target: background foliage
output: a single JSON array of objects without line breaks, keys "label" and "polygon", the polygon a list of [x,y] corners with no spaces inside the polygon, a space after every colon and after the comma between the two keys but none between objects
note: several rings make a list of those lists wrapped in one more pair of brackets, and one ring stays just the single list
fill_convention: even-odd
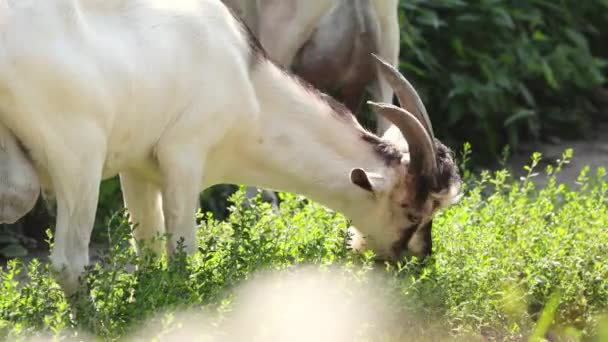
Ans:
[{"label": "background foliage", "polygon": [[537,139],[550,136],[567,137],[580,136],[601,114],[607,119],[605,108],[599,108],[608,98],[599,88],[606,83],[606,58],[608,54],[608,1],[544,0],[401,0],[400,5],[401,41],[401,69],[421,92],[439,136],[459,145],[466,141],[471,141],[477,150],[476,159],[490,159],[507,144],[516,147],[522,139]]}]

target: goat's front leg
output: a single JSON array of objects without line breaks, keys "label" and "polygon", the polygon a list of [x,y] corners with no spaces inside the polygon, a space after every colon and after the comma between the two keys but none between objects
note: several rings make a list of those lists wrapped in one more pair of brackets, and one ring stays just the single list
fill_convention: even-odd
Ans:
[{"label": "goat's front leg", "polygon": [[166,229],[170,236],[167,242],[167,254],[171,255],[176,252],[179,240],[183,238],[184,249],[188,254],[195,253],[197,246],[195,213],[198,208],[198,204],[202,178],[203,162],[192,156],[201,155],[196,152],[189,153],[177,148],[161,148],[156,151],[163,178],[162,193],[162,200]]},{"label": "goat's front leg", "polygon": [[[57,282],[61,285],[66,295],[74,294],[79,284],[79,278],[89,261],[89,246],[91,233],[94,223],[98,199],[104,155],[98,148],[104,144],[94,145],[96,149],[79,149],[84,152],[79,154],[77,150],[66,151],[58,149],[61,153],[52,153],[50,158],[49,173],[57,201],[57,215],[53,249],[50,256],[52,267],[56,273]],[[61,146],[90,146],[82,144],[66,144]]]},{"label": "goat's front leg", "polygon": [[159,235],[164,233],[165,227],[164,221],[160,186],[155,183],[146,180],[135,172],[132,171],[120,172],[121,188],[125,205],[128,210],[130,215],[130,219],[133,229],[133,238],[132,243],[137,251],[137,243],[145,245],[158,255],[162,255],[162,241]]},{"label": "goat's front leg", "polygon": [[[379,56],[393,66],[398,67],[399,62],[400,44],[400,33],[398,17],[398,13],[395,7],[395,10],[380,16],[380,39],[378,53]],[[394,92],[392,88],[384,78],[377,72],[376,81],[373,86],[372,95],[375,102],[389,103],[393,103]],[[382,136],[392,124],[381,115],[376,115],[378,122],[376,132],[378,135]]]}]

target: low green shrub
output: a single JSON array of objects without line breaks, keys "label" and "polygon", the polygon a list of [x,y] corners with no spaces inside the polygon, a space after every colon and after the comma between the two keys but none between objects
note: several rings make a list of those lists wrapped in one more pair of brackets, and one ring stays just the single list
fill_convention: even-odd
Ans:
[{"label": "low green shrub", "polygon": [[[109,249],[102,261],[90,267],[85,276],[82,291],[66,300],[53,280],[47,264],[35,260],[26,265],[15,259],[0,274],[0,338],[14,340],[35,335],[75,337],[75,331],[112,340],[124,337],[153,319],[152,331],[174,328],[180,321],[170,321],[171,313],[188,309],[211,314],[220,322],[230,313],[235,301],[234,288],[260,271],[290,270],[298,266],[310,265],[321,270],[331,268],[338,270],[354,281],[365,282],[380,274],[395,311],[386,318],[395,324],[381,340],[402,340],[405,335],[418,340],[463,339],[518,340],[548,336],[580,340],[606,336],[606,327],[600,322],[608,307],[608,183],[605,169],[583,171],[574,187],[556,183],[554,176],[571,155],[569,150],[557,165],[546,169],[547,185],[538,189],[533,181],[540,156],[535,153],[527,176],[516,180],[506,171],[486,172],[477,177],[467,173],[465,195],[460,203],[439,214],[434,223],[434,255],[422,262],[412,259],[393,264],[375,262],[372,253],[356,255],[347,250],[347,220],[342,216],[302,197],[290,194],[281,194],[282,204],[278,212],[259,200],[249,210],[243,207],[244,194],[241,190],[232,196],[231,214],[226,221],[217,220],[212,214],[200,214],[199,251],[190,257],[181,252],[171,259],[153,259],[149,254],[135,255],[128,241],[130,231],[123,212],[116,213],[108,224]],[[349,293],[343,293],[343,301],[359,300]],[[19,285],[26,272],[30,281]],[[157,312],[166,313],[158,319]]]}]

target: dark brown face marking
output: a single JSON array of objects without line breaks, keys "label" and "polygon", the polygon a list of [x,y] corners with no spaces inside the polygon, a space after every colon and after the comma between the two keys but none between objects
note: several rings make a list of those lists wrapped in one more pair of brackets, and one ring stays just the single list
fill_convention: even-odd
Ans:
[{"label": "dark brown face marking", "polygon": [[408,243],[417,229],[417,225],[415,224],[405,228],[401,233],[401,235],[397,241],[393,243],[391,247],[391,251],[396,258],[399,258],[404,251],[406,250]]},{"label": "dark brown face marking", "polygon": [[460,177],[458,173],[458,169],[454,161],[454,156],[452,151],[437,139],[435,139],[437,167],[437,172],[434,179],[435,187],[431,190],[434,192],[438,192],[449,187],[451,185],[460,182]]},{"label": "dark brown face marking", "polygon": [[406,250],[411,239],[416,235],[418,236],[418,239],[423,246],[422,250],[417,256],[421,258],[424,258],[432,254],[432,220],[426,224],[422,226],[414,224],[404,229],[399,239],[391,246],[391,250],[393,254],[398,259],[405,250]]},{"label": "dark brown face marking", "polygon": [[413,178],[412,184],[412,188],[415,189],[414,194],[414,198],[412,198],[414,208],[422,208],[427,201],[430,195],[432,187],[430,178],[425,176],[417,176]]},{"label": "dark brown face marking", "polygon": [[424,247],[421,254],[422,257],[430,256],[432,253],[432,226],[433,222],[431,219],[428,223],[423,226],[419,227],[415,234],[419,236],[419,240],[423,243]]},{"label": "dark brown face marking", "polygon": [[363,132],[362,139],[370,144],[379,157],[382,158],[387,166],[396,163],[400,161],[402,157],[402,153],[395,146],[368,132]]},{"label": "dark brown face marking", "polygon": [[[413,196],[410,200],[411,206],[415,208],[423,208],[425,203],[428,201],[431,193],[438,193],[449,188],[452,185],[460,182],[460,177],[454,161],[453,154],[449,148],[442,144],[439,140],[435,139],[437,167],[436,173],[432,175],[412,175],[405,181],[409,189],[414,189]],[[433,203],[433,209],[438,205]]]}]

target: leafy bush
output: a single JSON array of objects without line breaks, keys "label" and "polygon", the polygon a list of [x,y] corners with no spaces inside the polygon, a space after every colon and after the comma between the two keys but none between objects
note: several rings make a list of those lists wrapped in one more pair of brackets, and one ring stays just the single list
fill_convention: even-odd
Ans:
[{"label": "leafy bush", "polygon": [[608,255],[608,184],[606,180],[606,169],[600,168],[592,175],[587,167],[578,178],[579,185],[574,190],[556,182],[554,176],[571,157],[572,150],[566,152],[557,167],[547,166],[549,181],[545,188],[537,189],[531,179],[536,175],[534,168],[540,160],[540,154],[535,154],[527,176],[519,182],[511,182],[509,172],[499,171],[492,175],[488,172],[482,173],[460,205],[446,212],[439,220],[437,258],[434,267],[433,281],[439,284],[445,297],[451,320],[478,329],[486,327],[504,334],[505,329],[514,336],[528,334],[547,306],[555,300],[554,316],[548,319],[558,329],[568,328],[570,332],[588,334],[593,328],[595,319],[608,305],[608,264],[604,263]]},{"label": "leafy bush", "polygon": [[[399,340],[399,336],[418,336],[420,340],[476,336],[500,340],[544,336],[568,337],[578,340],[606,333],[600,324],[604,310],[608,309],[608,214],[608,183],[605,169],[585,170],[574,188],[556,182],[554,176],[571,155],[570,150],[557,166],[547,168],[548,182],[546,187],[537,189],[532,180],[540,156],[535,154],[527,177],[514,181],[507,171],[485,172],[477,178],[468,173],[466,194],[460,203],[441,213],[434,223],[434,256],[422,262],[408,259],[393,265],[374,262],[372,254],[356,255],[347,250],[347,221],[343,216],[298,196],[281,193],[283,203],[278,212],[259,200],[248,210],[243,206],[244,194],[242,190],[232,196],[231,216],[225,221],[219,221],[210,214],[200,215],[199,251],[190,257],[180,252],[174,258],[157,260],[146,254],[138,257],[128,245],[129,229],[124,215],[119,211],[109,222],[110,246],[104,259],[88,269],[82,291],[67,301],[52,279],[47,264],[35,260],[26,266],[14,259],[0,274],[0,336],[12,340],[33,334],[70,335],[78,331],[113,339],[123,337],[153,318],[152,332],[177,326],[180,322],[154,316],[159,311],[171,316],[171,312],[188,308],[216,314],[219,323],[228,315],[235,302],[233,287],[262,270],[288,270],[298,265],[314,265],[321,270],[331,265],[354,281],[365,282],[381,272],[396,311],[387,317],[396,324],[382,340]],[[344,292],[342,301],[359,301],[352,293]],[[21,286],[18,281],[26,270],[30,281]]]},{"label": "leafy bush", "polygon": [[522,0],[512,1],[488,0],[465,1],[461,0],[400,0],[400,21],[402,29],[401,68],[420,90],[440,136],[460,144],[466,140],[484,148],[478,156],[493,156],[506,144],[516,147],[522,138],[553,134],[560,137],[577,135],[590,124],[591,115],[598,110],[592,99],[593,90],[606,83],[606,33],[608,29],[608,1],[573,1]]}]

